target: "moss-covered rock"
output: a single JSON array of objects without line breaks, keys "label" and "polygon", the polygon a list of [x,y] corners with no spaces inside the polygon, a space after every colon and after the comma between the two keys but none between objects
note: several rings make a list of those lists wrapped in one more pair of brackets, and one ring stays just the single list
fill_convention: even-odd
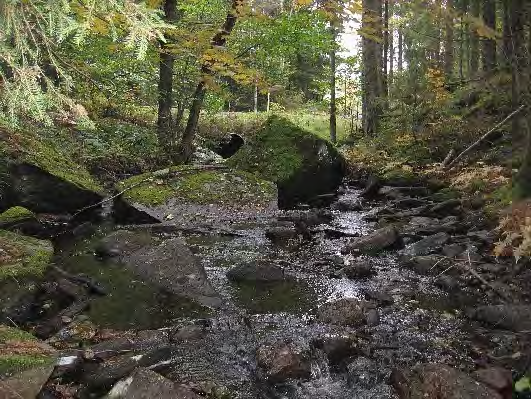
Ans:
[{"label": "moss-covered rock", "polygon": [[4,212],[0,214],[0,226],[9,225],[16,223],[33,219],[37,216],[34,213],[26,208],[20,206],[16,206],[8,209]]},{"label": "moss-covered rock", "polygon": [[244,145],[240,151],[228,160],[229,165],[254,173],[262,178],[277,183],[279,190],[279,200],[281,206],[289,206],[299,202],[304,202],[318,195],[333,192],[341,183],[344,173],[344,160],[335,147],[330,143],[315,135],[300,128],[283,118],[272,115],[266,122],[258,133]]},{"label": "moss-covered rock", "polygon": [[42,138],[37,135],[26,131],[22,132],[2,132],[0,139],[0,200],[0,206],[4,207],[15,204],[24,206],[38,212],[50,213],[73,212],[84,207],[98,202],[102,199],[103,189],[87,171],[84,167],[79,164],[67,153],[60,148],[61,142]]},{"label": "moss-covered rock", "polygon": [[52,348],[38,341],[33,335],[18,329],[2,325],[0,325],[0,378],[10,376],[14,374],[19,373],[31,368],[46,366],[54,363],[56,359],[55,352]]},{"label": "moss-covered rock", "polygon": [[[117,184],[117,189],[123,192],[122,197],[116,208],[119,219],[128,219],[128,215],[136,213],[132,218],[139,217],[139,211],[150,216],[145,221],[169,221],[183,217],[193,216],[192,212],[198,214],[205,212],[214,214],[216,210],[262,210],[276,207],[277,189],[273,183],[263,180],[250,173],[222,167],[216,168],[209,168],[189,166],[178,166],[155,172],[141,175],[130,178]],[[233,217],[230,212],[225,218]],[[131,212],[134,208],[138,212]]]},{"label": "moss-covered rock", "polygon": [[2,230],[0,230],[0,283],[5,279],[9,277],[20,278],[20,277],[39,276],[43,274],[53,255],[53,246],[49,241],[41,240]]}]

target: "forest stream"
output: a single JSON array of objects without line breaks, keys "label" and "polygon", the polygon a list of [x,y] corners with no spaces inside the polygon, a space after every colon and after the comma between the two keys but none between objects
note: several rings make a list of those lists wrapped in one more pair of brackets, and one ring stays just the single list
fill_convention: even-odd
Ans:
[{"label": "forest stream", "polygon": [[[447,365],[468,372],[493,363],[517,370],[529,360],[517,355],[526,347],[526,334],[484,325],[476,320],[492,322],[492,316],[480,315],[480,306],[499,302],[498,293],[466,273],[447,267],[442,258],[428,267],[403,260],[411,249],[407,236],[385,245],[386,253],[370,256],[344,250],[355,237],[378,237],[378,218],[397,220],[433,203],[427,198],[390,199],[386,197],[362,198],[363,189],[351,184],[340,188],[337,197],[327,198],[319,208],[268,212],[237,222],[218,231],[183,230],[170,225],[119,225],[109,222],[85,225],[59,240],[53,264],[72,276],[83,276],[103,290],[105,295],[93,295],[83,311],[66,317],[53,329],[46,320],[49,308],[59,300],[48,292],[33,304],[32,320],[25,321],[57,348],[61,348],[61,364],[38,398],[50,398],[75,392],[80,397],[122,397],[125,389],[154,389],[155,397],[197,397],[164,395],[159,385],[137,370],[154,371],[194,393],[212,398],[288,398],[292,399],[395,398],[403,374],[413,365],[437,363],[444,369],[432,371],[444,381]],[[177,296],[125,269],[117,259],[138,236],[154,238],[159,245],[183,238],[204,269],[219,303],[210,307]],[[444,236],[443,241],[425,242],[414,255],[426,255],[444,246],[444,253],[456,257],[467,249],[468,255],[482,245],[483,230],[474,234],[465,232],[469,219],[451,206],[440,207],[439,218],[416,217],[420,225],[409,224],[411,235],[421,234],[433,222],[430,238]],[[478,388],[468,374],[457,372],[457,390],[479,390],[476,397],[499,397],[489,387]],[[288,222],[304,220],[306,232],[289,236]],[[503,270],[503,264],[485,264],[486,279],[493,279]]]}]

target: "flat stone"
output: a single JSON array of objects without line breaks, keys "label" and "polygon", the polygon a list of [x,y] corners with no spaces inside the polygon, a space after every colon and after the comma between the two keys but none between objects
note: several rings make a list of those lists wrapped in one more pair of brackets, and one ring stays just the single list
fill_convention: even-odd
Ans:
[{"label": "flat stone", "polygon": [[273,282],[284,281],[286,278],[283,268],[273,263],[256,261],[258,262],[255,262],[242,265],[236,267],[227,272],[227,276],[231,281],[240,282]]},{"label": "flat stone", "polygon": [[467,311],[467,315],[471,318],[485,323],[497,328],[515,331],[526,331],[531,330],[531,305],[507,304],[502,304],[500,305],[493,305],[481,306]]},{"label": "flat stone", "polygon": [[374,254],[390,248],[396,245],[400,241],[400,237],[397,231],[394,227],[390,226],[378,230],[367,236],[352,240],[343,250],[344,253],[357,253]]},{"label": "flat stone", "polygon": [[406,255],[417,256],[423,256],[431,254],[440,251],[443,245],[447,243],[450,239],[450,236],[446,233],[439,233],[429,236],[415,243],[410,245],[401,252]]}]

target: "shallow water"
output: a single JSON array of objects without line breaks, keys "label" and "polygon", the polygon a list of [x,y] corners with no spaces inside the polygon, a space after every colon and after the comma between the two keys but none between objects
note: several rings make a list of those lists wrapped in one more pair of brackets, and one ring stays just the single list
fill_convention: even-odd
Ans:
[{"label": "shallow water", "polygon": [[[347,264],[355,259],[352,255],[342,256],[340,250],[349,239],[331,239],[320,233],[312,242],[301,242],[283,246],[273,245],[265,236],[265,230],[274,218],[273,214],[271,220],[264,219],[239,226],[240,236],[234,237],[196,234],[185,237],[192,250],[201,261],[213,286],[228,304],[227,311],[212,315],[207,336],[199,342],[177,346],[172,365],[162,372],[175,381],[214,381],[237,392],[234,397],[243,398],[253,397],[299,399],[384,398],[393,397],[387,385],[366,387],[349,382],[343,369],[331,370],[320,351],[310,346],[313,341],[326,336],[347,335],[356,337],[360,352],[366,352],[385,370],[404,365],[433,361],[467,367],[473,363],[462,343],[468,341],[459,309],[465,300],[471,302],[475,299],[454,297],[434,287],[431,278],[420,276],[398,267],[396,257],[392,254],[361,258],[374,264],[378,273],[374,278],[354,281],[337,276],[342,266],[337,261]],[[151,329],[189,322],[206,315],[204,310],[142,281],[115,262],[98,260],[94,255],[94,242],[106,232],[102,231],[91,239],[64,245],[56,259],[58,265],[73,273],[82,273],[97,279],[109,292],[108,296],[95,299],[88,314],[95,325],[115,329]],[[312,358],[312,381],[264,387],[256,383],[255,351],[258,346],[277,341],[297,342],[308,349]],[[381,309],[378,326],[353,329],[321,324],[315,321],[315,311],[322,304],[340,298],[364,298],[364,289],[389,293],[395,300],[394,304]],[[234,266],[254,261],[269,261],[282,265],[291,279],[282,283],[261,285],[235,284],[228,281],[225,273]],[[364,216],[376,209],[375,205],[366,212],[335,212],[333,220],[328,227],[351,233],[366,234],[376,227],[371,223],[364,221]],[[360,192],[351,188],[344,196],[355,200]]]}]

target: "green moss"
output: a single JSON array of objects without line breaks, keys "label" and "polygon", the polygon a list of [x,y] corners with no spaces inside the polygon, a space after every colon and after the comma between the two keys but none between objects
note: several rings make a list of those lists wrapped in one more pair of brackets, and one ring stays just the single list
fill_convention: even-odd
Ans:
[{"label": "green moss", "polygon": [[0,281],[9,277],[17,277],[39,276],[43,274],[53,255],[53,246],[49,241],[41,240],[2,230],[0,230],[0,247],[4,250],[0,257]]},{"label": "green moss", "polygon": [[447,187],[440,190],[432,196],[433,199],[440,202],[443,202],[448,200],[457,199],[460,197],[460,194],[455,190],[451,188]]},{"label": "green moss", "polygon": [[118,189],[122,190],[133,187],[123,194],[124,199],[137,203],[154,206],[164,204],[171,198],[191,203],[202,204],[234,202],[244,204],[268,202],[275,198],[277,188],[271,183],[260,179],[253,174],[241,171],[207,170],[203,171],[184,166],[182,167],[173,167],[167,170],[135,176],[118,184]]},{"label": "green moss", "polygon": [[99,193],[103,193],[103,189],[88,172],[87,170],[78,163],[74,161],[68,153],[61,150],[59,146],[63,144],[61,140],[45,139],[27,131],[22,131],[15,133],[12,132],[8,135],[10,139],[3,142],[0,148],[0,158],[13,161],[17,163],[28,163],[39,167],[54,176],[69,182],[83,189]]},{"label": "green moss", "polygon": [[37,339],[30,334],[15,328],[0,325],[0,376],[7,376],[21,372],[25,370],[37,367],[52,365],[55,361],[55,357],[43,347],[39,345]]},{"label": "green moss", "polygon": [[17,206],[10,208],[1,214],[0,215],[0,223],[7,223],[30,219],[35,218],[35,214],[29,210],[23,207]]},{"label": "green moss", "polygon": [[236,155],[229,159],[228,164],[248,171],[257,173],[264,179],[276,182],[280,182],[288,180],[301,168],[303,167],[304,161],[302,149],[306,146],[312,146],[317,142],[322,142],[320,138],[298,127],[285,119],[273,116],[268,119],[268,120],[260,132],[243,148]]}]

